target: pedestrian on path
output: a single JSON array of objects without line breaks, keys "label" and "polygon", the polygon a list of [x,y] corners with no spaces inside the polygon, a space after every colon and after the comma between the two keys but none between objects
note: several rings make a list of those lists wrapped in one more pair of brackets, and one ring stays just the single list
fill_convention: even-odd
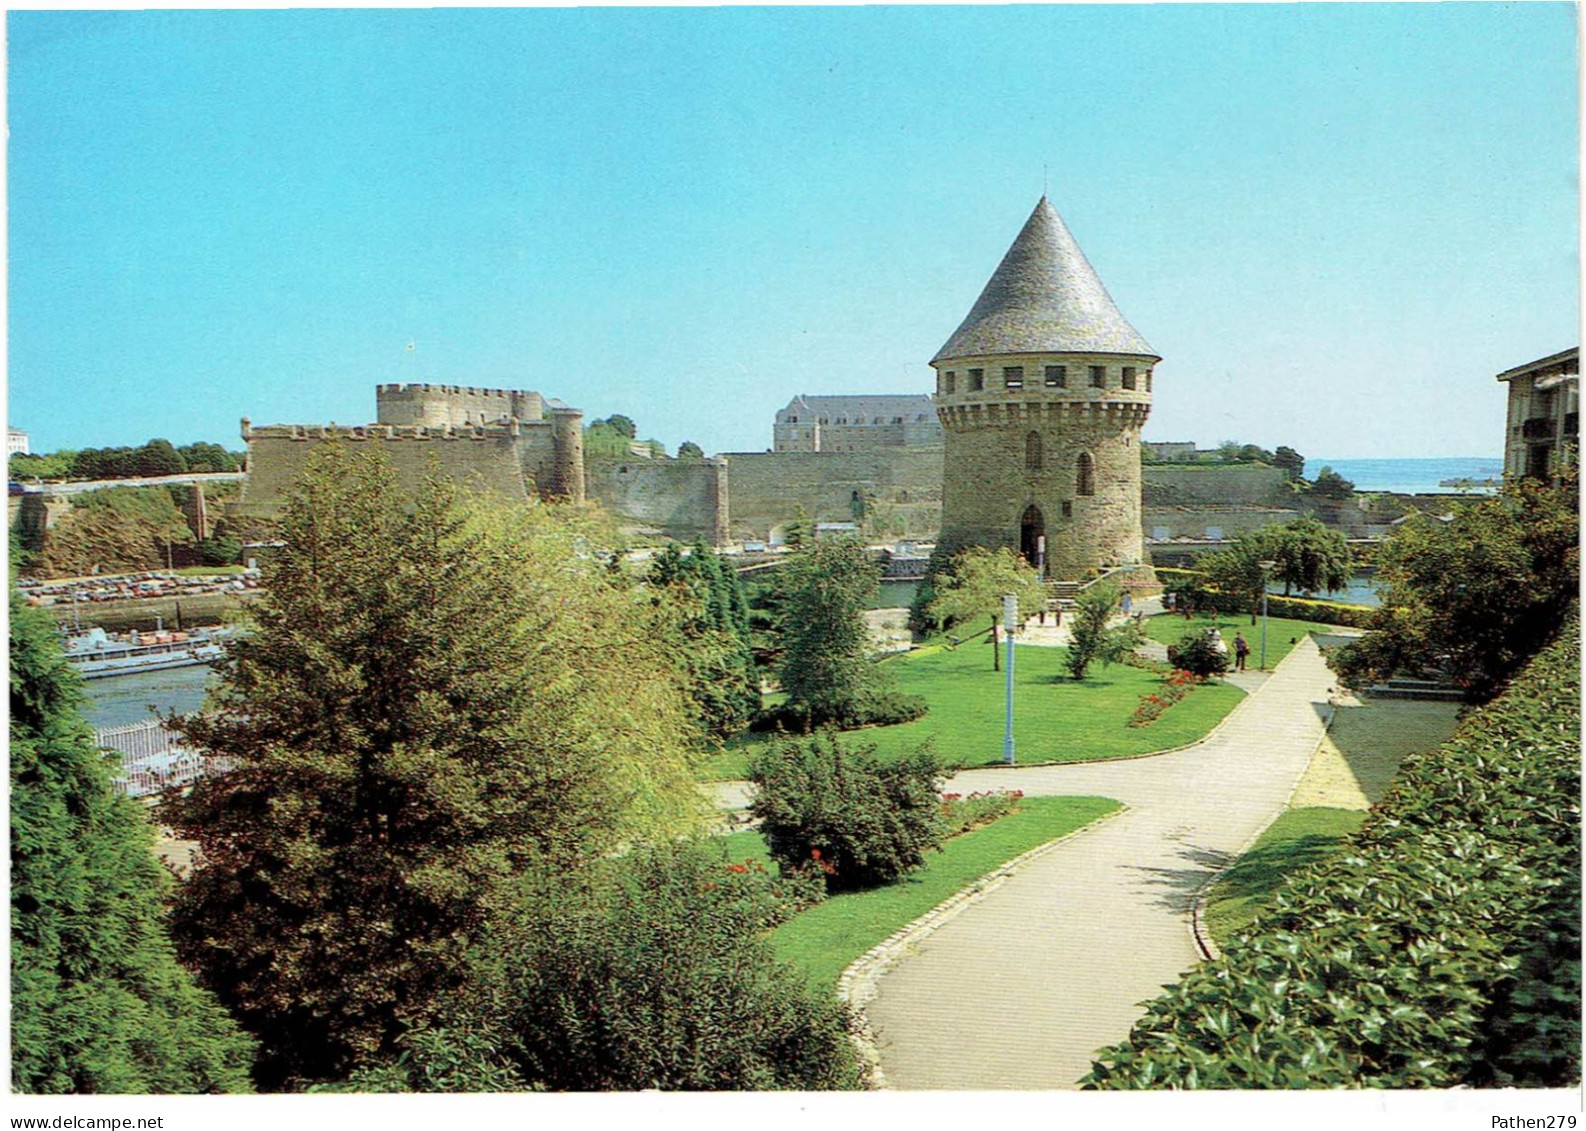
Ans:
[{"label": "pedestrian on path", "polygon": [[1242,672],[1246,670],[1246,663],[1250,650],[1249,645],[1241,633],[1237,633],[1235,640],[1236,670]]}]

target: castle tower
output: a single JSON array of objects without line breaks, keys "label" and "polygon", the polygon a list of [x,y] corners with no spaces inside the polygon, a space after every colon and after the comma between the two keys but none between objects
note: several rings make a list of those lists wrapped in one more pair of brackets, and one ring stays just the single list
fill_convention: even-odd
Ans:
[{"label": "castle tower", "polygon": [[1045,576],[1076,581],[1092,568],[1145,563],[1141,518],[1140,431],[1150,408],[1154,365],[1161,359],[1123,317],[1058,214],[1043,196],[966,318],[929,364],[938,372],[935,402],[945,433],[943,504],[940,548],[949,553],[971,545],[1014,548],[1035,565],[1043,539]]}]

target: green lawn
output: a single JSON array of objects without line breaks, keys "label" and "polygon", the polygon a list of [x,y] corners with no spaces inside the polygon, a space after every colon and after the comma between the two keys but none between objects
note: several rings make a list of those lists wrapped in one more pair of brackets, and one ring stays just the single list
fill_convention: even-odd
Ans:
[{"label": "green lawn", "polygon": [[1242,858],[1211,888],[1205,906],[1204,923],[1219,948],[1245,927],[1271,902],[1273,894],[1291,872],[1322,860],[1340,850],[1346,838],[1359,830],[1366,814],[1358,810],[1314,807],[1289,810],[1281,814]]},{"label": "green lawn", "polygon": [[[939,853],[930,853],[926,866],[897,883],[873,890],[835,896],[809,909],[775,930],[770,936],[777,955],[805,970],[814,984],[832,988],[843,969],[874,946],[955,893],[1020,854],[1069,833],[1121,807],[1116,800],[1094,797],[1044,797],[1022,799],[1017,811],[975,831],[949,840]],[[762,838],[756,832],[740,832],[725,838],[729,860],[759,859],[770,866]]]},{"label": "green lawn", "polygon": [[[1267,668],[1275,667],[1308,632],[1337,632],[1337,626],[1283,618],[1273,616],[1267,619]],[[1176,645],[1190,630],[1203,631],[1213,625],[1212,620],[1199,612],[1187,622],[1181,615],[1162,615],[1145,618],[1144,624],[1148,638],[1164,644]],[[1235,634],[1243,632],[1252,650],[1247,662],[1248,668],[1255,669],[1260,662],[1261,646],[1261,624],[1250,625],[1250,614],[1233,614],[1222,612],[1216,622],[1229,646],[1231,665]]]},{"label": "green lawn", "polygon": [[[1149,727],[1131,728],[1125,725],[1141,699],[1159,686],[1160,677],[1151,672],[1119,664],[1093,668],[1084,683],[1072,681],[1063,665],[1065,649],[1037,646],[1016,647],[1014,711],[1017,761],[1022,764],[1079,762],[1146,753],[1192,743],[1213,728],[1244,695],[1239,689],[1219,683],[1198,688]],[[968,642],[956,650],[933,645],[883,662],[894,673],[899,691],[924,696],[932,708],[925,717],[910,723],[847,732],[842,738],[849,744],[875,744],[882,758],[908,752],[929,737],[939,758],[952,765],[975,766],[1000,764],[1004,726],[1004,674],[992,671],[989,646]],[[742,736],[703,766],[701,776],[708,780],[746,778],[752,750],[770,739],[761,733]]]}]

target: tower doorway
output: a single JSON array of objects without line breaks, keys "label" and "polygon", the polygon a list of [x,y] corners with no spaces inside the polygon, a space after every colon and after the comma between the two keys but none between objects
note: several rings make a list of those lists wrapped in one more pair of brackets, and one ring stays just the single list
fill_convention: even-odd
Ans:
[{"label": "tower doorway", "polygon": [[1020,531],[1020,553],[1029,564],[1040,569],[1044,577],[1045,571],[1041,552],[1045,531],[1044,518],[1039,508],[1032,504],[1025,509],[1021,518]]}]

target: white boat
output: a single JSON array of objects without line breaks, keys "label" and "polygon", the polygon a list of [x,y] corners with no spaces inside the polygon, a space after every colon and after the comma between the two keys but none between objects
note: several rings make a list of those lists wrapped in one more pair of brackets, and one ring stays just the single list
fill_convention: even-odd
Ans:
[{"label": "white boat", "polygon": [[90,679],[211,663],[223,656],[223,643],[231,634],[231,630],[223,627],[195,629],[191,631],[161,631],[114,635],[96,627],[67,636],[64,645],[67,660],[86,678]]}]

